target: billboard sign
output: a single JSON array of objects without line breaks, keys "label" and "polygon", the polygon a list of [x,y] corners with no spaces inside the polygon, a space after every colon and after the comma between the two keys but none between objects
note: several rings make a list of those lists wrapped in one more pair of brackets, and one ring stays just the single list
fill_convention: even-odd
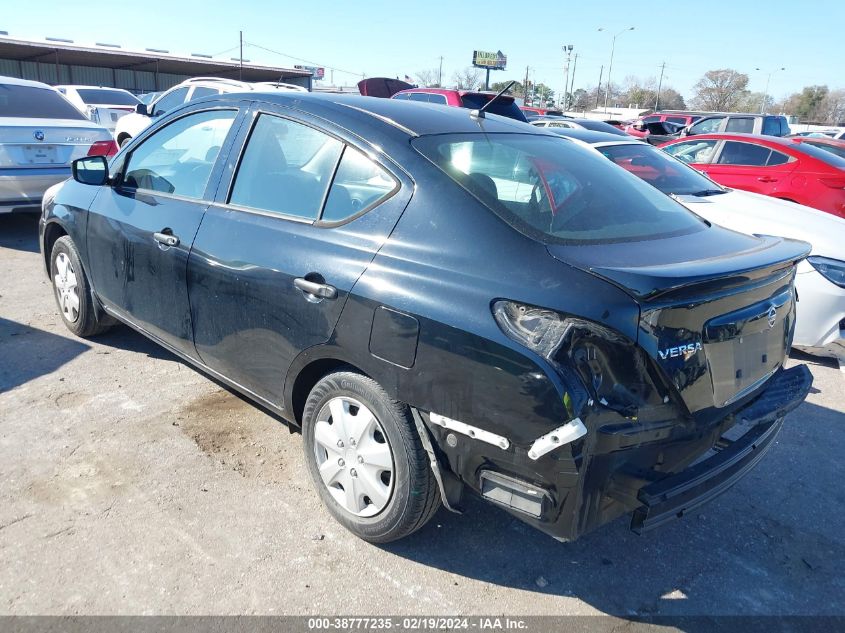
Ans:
[{"label": "billboard sign", "polygon": [[506,68],[507,58],[500,50],[496,52],[488,52],[475,50],[473,56],[472,65],[476,67],[492,70],[503,70]]},{"label": "billboard sign", "polygon": [[295,65],[294,67],[299,70],[302,70],[310,72],[313,78],[318,80],[322,80],[325,75],[325,69],[322,67],[309,66],[301,65]]}]

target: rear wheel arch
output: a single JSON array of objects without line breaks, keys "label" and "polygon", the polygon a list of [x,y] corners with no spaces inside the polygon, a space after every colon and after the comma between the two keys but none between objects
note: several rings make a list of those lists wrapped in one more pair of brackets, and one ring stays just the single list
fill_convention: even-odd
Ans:
[{"label": "rear wheel arch", "polygon": [[324,357],[312,361],[300,369],[292,379],[292,384],[289,401],[292,420],[298,427],[302,427],[302,417],[306,402],[313,388],[322,378],[331,373],[339,371],[351,371],[373,379],[369,373],[349,362],[335,357]]}]

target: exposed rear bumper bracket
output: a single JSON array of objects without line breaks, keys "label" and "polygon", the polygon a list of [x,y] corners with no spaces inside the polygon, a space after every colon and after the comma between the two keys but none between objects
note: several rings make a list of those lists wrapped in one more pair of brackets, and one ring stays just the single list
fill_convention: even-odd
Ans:
[{"label": "exposed rear bumper bracket", "polygon": [[743,421],[754,425],[746,434],[726,446],[717,454],[680,472],[643,487],[638,494],[638,499],[643,505],[634,512],[631,527],[634,532],[641,533],[651,530],[700,506],[714,498],[729,488],[754,467],[772,445],[783,424],[782,418],[804,400],[812,384],[813,378],[807,367],[802,365],[781,372],[772,378],[763,393],[735,415]]}]

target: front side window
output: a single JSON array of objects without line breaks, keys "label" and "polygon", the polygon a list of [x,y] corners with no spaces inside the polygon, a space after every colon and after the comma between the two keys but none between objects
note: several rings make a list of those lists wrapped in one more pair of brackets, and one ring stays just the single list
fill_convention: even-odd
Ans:
[{"label": "front side window", "polygon": [[336,173],[320,219],[325,222],[338,222],[364,211],[383,201],[396,190],[397,183],[383,168],[371,160],[363,153],[350,147],[346,147]]},{"label": "front side window", "polygon": [[250,135],[238,169],[229,199],[230,204],[277,213],[281,215],[312,220],[317,219],[324,197],[344,145],[335,138],[303,124],[267,114],[261,114]]},{"label": "front side window", "polygon": [[758,166],[766,166],[771,151],[769,148],[749,143],[728,141],[725,144],[718,158],[718,164],[727,165]]},{"label": "front side window", "polygon": [[517,230],[545,243],[579,243],[633,241],[690,233],[705,228],[705,224],[682,206],[641,180],[619,169],[597,153],[561,138],[524,134],[448,134],[417,138],[413,143],[416,148],[459,185],[468,191]]},{"label": "front side window", "polygon": [[189,89],[186,87],[182,87],[162,96],[159,100],[155,102],[153,116],[159,116],[176,107],[182,104],[185,100]]},{"label": "front side window", "polygon": [[676,143],[662,149],[666,152],[687,164],[704,164],[709,163],[712,158],[717,144],[717,140],[696,140]]},{"label": "front side window", "polygon": [[690,134],[702,134],[718,132],[720,126],[724,120],[724,117],[715,117],[702,120],[695,124],[690,129]]},{"label": "front side window", "polygon": [[123,186],[130,188],[165,193],[196,199],[202,198],[215,162],[237,113],[233,110],[216,110],[192,114],[178,119],[147,138],[128,158],[123,178]]}]

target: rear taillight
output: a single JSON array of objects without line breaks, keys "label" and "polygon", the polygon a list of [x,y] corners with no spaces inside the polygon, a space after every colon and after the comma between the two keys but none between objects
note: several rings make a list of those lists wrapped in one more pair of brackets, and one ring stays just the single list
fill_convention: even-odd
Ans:
[{"label": "rear taillight", "polygon": [[823,184],[829,187],[839,189],[845,189],[845,178],[836,177],[830,178],[825,177],[818,180]]},{"label": "rear taillight", "polygon": [[105,156],[110,157],[115,155],[119,150],[118,146],[114,140],[107,140],[105,141],[97,141],[92,144],[87,153],[88,156]]}]

